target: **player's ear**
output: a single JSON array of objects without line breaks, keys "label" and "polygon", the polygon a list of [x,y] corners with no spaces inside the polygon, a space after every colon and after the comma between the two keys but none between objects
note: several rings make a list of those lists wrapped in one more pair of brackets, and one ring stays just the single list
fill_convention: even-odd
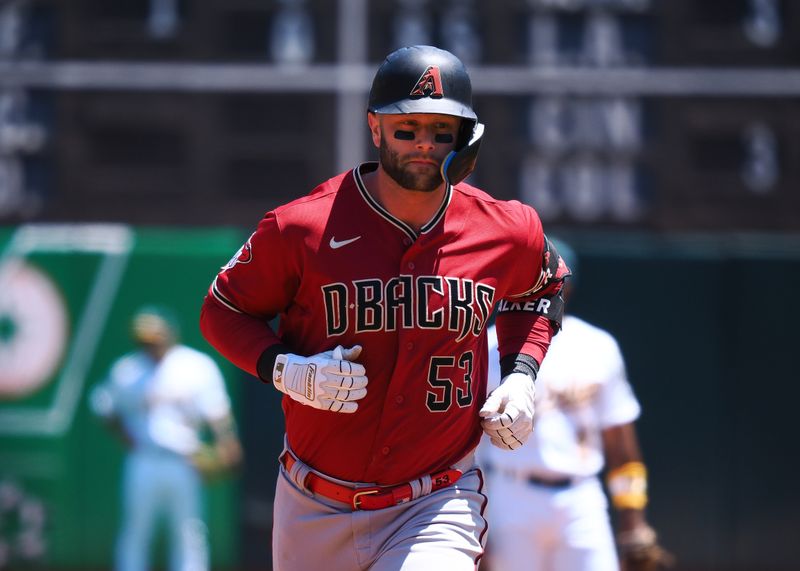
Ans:
[{"label": "player's ear", "polygon": [[372,112],[368,112],[367,117],[370,130],[374,146],[378,148],[380,147],[381,138],[381,134],[380,123],[379,118],[377,114]]}]

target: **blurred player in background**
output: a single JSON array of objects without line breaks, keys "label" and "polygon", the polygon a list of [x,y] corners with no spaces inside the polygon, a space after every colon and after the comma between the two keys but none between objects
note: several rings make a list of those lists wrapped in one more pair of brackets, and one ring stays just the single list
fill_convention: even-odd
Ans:
[{"label": "blurred player in background", "polygon": [[125,464],[123,486],[123,520],[115,555],[115,571],[142,571],[149,568],[150,547],[156,527],[163,516],[169,525],[170,571],[202,571],[209,568],[207,532],[202,513],[202,478],[224,474],[239,464],[242,454],[222,374],[215,362],[208,355],[178,343],[179,329],[177,319],[169,309],[157,306],[145,306],[136,312],[131,322],[131,334],[139,349],[120,358],[112,365],[107,380],[95,388],[91,395],[91,407],[123,440],[129,449]]},{"label": "blurred player in background", "polygon": [[[671,559],[656,543],[656,534],[646,521],[644,509],[647,503],[647,476],[634,426],[641,408],[627,379],[622,355],[615,339],[608,333],[568,313],[568,298],[578,274],[578,260],[572,248],[564,242],[550,238],[573,274],[563,290],[567,307],[561,332],[555,336],[538,374],[535,429],[527,444],[512,452],[500,453],[484,439],[478,457],[488,471],[489,515],[490,529],[487,557],[491,571],[613,571],[619,569],[618,546],[624,571],[652,570]],[[496,333],[493,326],[489,331],[489,389],[496,385],[500,378]],[[612,505],[616,510],[617,534],[614,542],[607,501],[599,475],[605,466]]]}]

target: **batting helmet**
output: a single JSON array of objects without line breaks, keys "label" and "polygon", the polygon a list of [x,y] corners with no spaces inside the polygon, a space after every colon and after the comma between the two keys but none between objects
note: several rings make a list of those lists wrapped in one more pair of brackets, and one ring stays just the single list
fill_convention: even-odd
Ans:
[{"label": "batting helmet", "polygon": [[453,53],[431,46],[419,45],[399,49],[389,54],[379,68],[374,78],[369,96],[368,111],[379,114],[433,113],[457,116],[463,119],[455,150],[448,155],[443,162],[441,169],[444,180],[451,184],[456,184],[468,176],[474,168],[484,128],[477,120],[477,116],[472,107],[472,90],[470,78],[463,63]]}]

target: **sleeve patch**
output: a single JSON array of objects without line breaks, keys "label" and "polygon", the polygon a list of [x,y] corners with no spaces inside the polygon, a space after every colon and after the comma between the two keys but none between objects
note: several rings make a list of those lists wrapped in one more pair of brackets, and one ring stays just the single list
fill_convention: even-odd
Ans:
[{"label": "sleeve patch", "polygon": [[238,264],[246,264],[251,262],[253,258],[252,247],[251,241],[254,234],[254,232],[226,264],[220,269],[223,271],[227,270]]},{"label": "sleeve patch", "polygon": [[542,256],[540,273],[536,282],[533,286],[523,293],[511,296],[512,299],[524,298],[535,295],[551,286],[551,285],[562,281],[571,274],[570,270],[566,265],[553,244],[545,235],[545,244]]}]

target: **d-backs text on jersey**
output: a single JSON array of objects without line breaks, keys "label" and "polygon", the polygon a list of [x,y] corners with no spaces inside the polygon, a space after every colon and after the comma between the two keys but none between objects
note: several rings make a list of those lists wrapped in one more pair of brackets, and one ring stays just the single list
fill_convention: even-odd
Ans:
[{"label": "d-backs text on jersey", "polygon": [[465,278],[442,276],[422,276],[401,275],[388,280],[372,279],[355,280],[349,283],[333,283],[322,286],[328,337],[340,335],[353,328],[356,333],[375,331],[393,331],[399,328],[441,329],[445,328],[458,333],[457,342],[463,340],[468,334],[479,335],[491,314],[495,295],[493,287]]}]

